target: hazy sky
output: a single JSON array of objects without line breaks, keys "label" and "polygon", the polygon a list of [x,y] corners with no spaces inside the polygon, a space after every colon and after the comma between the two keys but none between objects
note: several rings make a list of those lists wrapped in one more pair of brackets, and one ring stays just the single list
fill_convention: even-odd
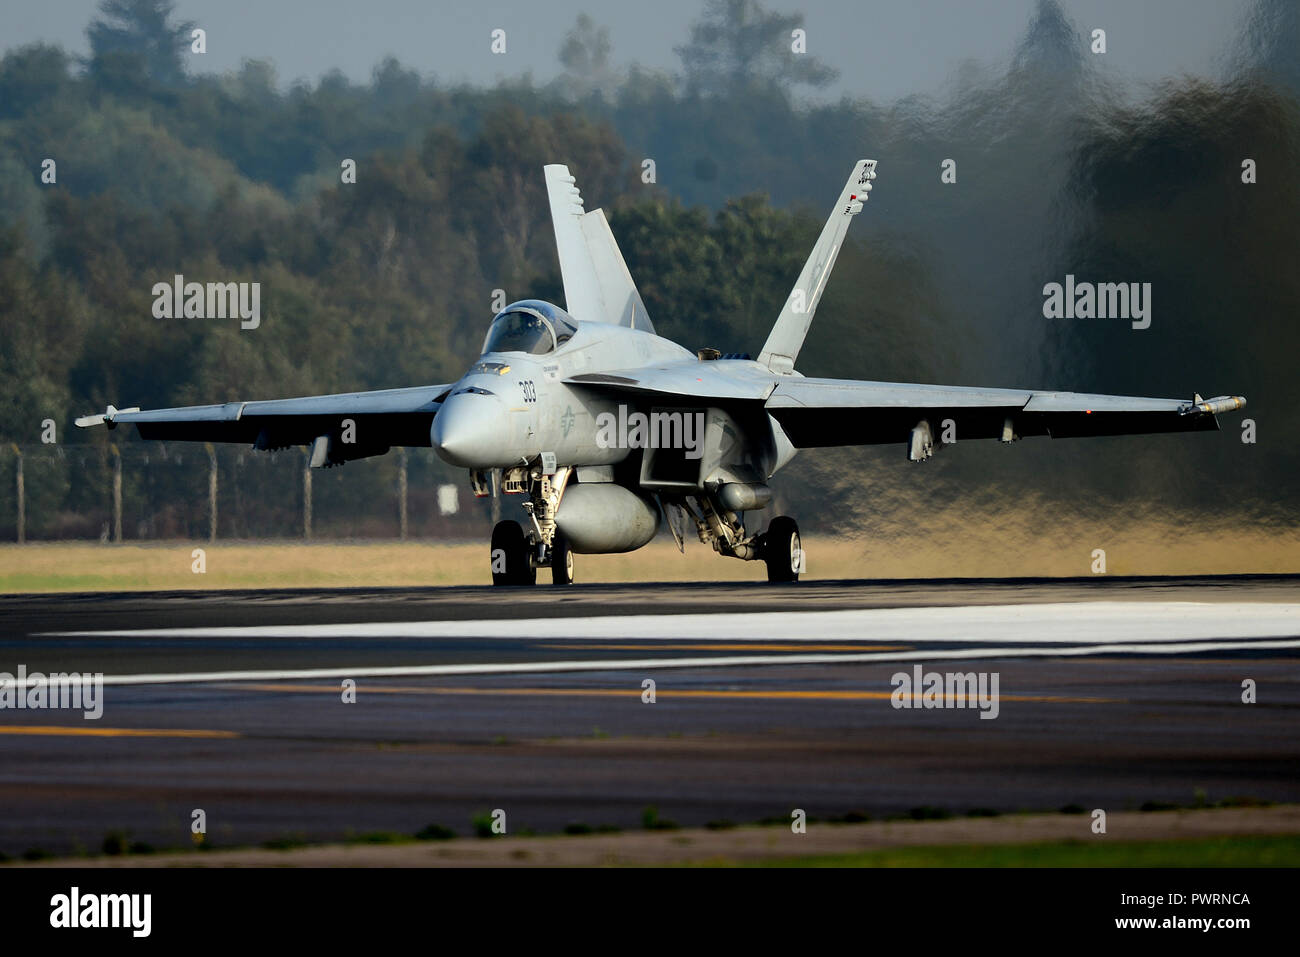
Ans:
[{"label": "hazy sky", "polygon": [[[335,66],[355,80],[368,80],[373,66],[388,53],[428,76],[482,83],[531,71],[539,82],[552,78],[559,70],[557,52],[563,37],[582,11],[610,30],[615,63],[674,69],[679,65],[672,47],[684,42],[703,0],[473,0],[177,0],[177,13],[207,29],[208,53],[191,69],[220,72],[238,68],[244,58],[271,58],[282,81],[313,79]],[[768,9],[804,13],[810,51],[841,71],[841,78],[828,92],[881,99],[936,91],[963,60],[1000,64],[1014,47],[1035,7],[1035,0],[897,0],[885,3],[862,0],[768,0]],[[1250,0],[1063,0],[1062,7],[1085,36],[1096,26],[1107,30],[1106,64],[1114,73],[1141,82],[1181,73],[1217,74]],[[2,0],[0,42],[5,49],[43,39],[82,54],[87,50],[85,31],[99,0]],[[510,47],[504,56],[489,53],[490,30],[506,28]]]}]

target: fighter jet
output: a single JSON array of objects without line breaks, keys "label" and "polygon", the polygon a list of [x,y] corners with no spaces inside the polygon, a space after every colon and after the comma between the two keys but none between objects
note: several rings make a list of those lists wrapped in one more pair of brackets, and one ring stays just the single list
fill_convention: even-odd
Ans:
[{"label": "fighter jet", "polygon": [[549,568],[555,585],[574,583],[573,555],[629,552],[650,543],[665,521],[680,549],[692,523],[701,541],[723,556],[765,563],[769,582],[794,582],[807,566],[798,527],[791,516],[774,517],[760,533],[751,517],[771,504],[770,478],[804,448],[896,443],[916,463],[955,440],[995,439],[1007,444],[1029,436],[1071,437],[1218,430],[1216,415],[1245,407],[1242,397],[1170,399],[804,377],[794,367],[851,221],[865,206],[877,175],[876,160],[858,161],[758,356],[707,349],[692,351],[657,334],[601,209],[586,211],[573,177],[562,164],[543,167],[567,307],[530,299],[509,304],[490,321],[479,359],[453,384],[144,411],[114,408],[76,420],[79,426],[132,424],[143,439],[249,443],[257,451],[309,446],[311,467],[326,467],[385,453],[395,446],[432,447],[445,462],[467,470],[475,495],[518,494],[527,522],[500,521],[493,530],[489,557],[494,585],[534,585],[539,568]]}]

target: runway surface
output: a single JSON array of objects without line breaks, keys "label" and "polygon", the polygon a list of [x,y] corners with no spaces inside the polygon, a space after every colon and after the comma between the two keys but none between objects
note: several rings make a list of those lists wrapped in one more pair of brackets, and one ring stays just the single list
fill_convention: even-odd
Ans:
[{"label": "runway surface", "polygon": [[[277,839],[334,840],[377,830],[411,834],[432,822],[467,835],[472,817],[502,808],[509,833],[557,831],[571,824],[640,827],[645,807],[682,825],[781,817],[800,807],[816,818],[860,812],[879,817],[928,806],[961,815],[972,810],[1133,809],[1148,801],[1184,804],[1240,796],[1283,802],[1300,802],[1300,578],[1266,577],[980,581],[809,582],[786,588],[743,584],[239,592],[0,597],[0,664],[14,696],[33,692],[33,673],[104,673],[103,716],[90,721],[74,710],[0,708],[0,852],[96,850],[110,831],[159,847],[186,845],[192,810],[202,808],[215,845],[250,844]],[[997,675],[998,702],[958,695],[951,709],[895,698],[894,674],[928,672]],[[1246,680],[1254,682],[1258,703],[1241,702]],[[355,702],[343,700],[346,682],[355,682]]]}]

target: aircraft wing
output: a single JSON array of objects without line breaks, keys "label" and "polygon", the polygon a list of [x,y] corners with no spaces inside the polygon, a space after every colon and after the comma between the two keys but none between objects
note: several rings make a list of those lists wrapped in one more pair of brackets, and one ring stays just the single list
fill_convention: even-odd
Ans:
[{"label": "aircraft wing", "polygon": [[[925,458],[951,425],[956,440],[994,438],[1006,441],[1038,434],[1055,438],[1218,430],[1216,415],[1246,407],[1244,397],[1226,396],[1208,400],[1136,397],[1020,389],[1006,389],[812,378],[795,375],[776,375],[754,363],[714,360],[573,376],[565,382],[658,405],[720,404],[761,406],[779,425],[796,448],[902,443]],[[916,448],[911,448],[915,429],[928,424],[929,433]]]},{"label": "aircraft wing", "polygon": [[[271,400],[236,402],[155,410],[117,409],[110,405],[105,413],[77,418],[78,427],[135,425],[141,438],[173,441],[246,442],[263,451],[297,445],[313,445],[313,465],[330,465],[385,452],[392,446],[430,447],[430,425],[450,387],[444,384],[417,387]],[[345,437],[346,420],[351,420],[351,429]]]},{"label": "aircraft wing", "polygon": [[1217,430],[1216,414],[1244,408],[1246,399],[1230,395],[1209,400],[1136,397],[1050,391],[1001,389],[806,378],[791,378],[780,381],[765,405],[796,447],[808,447],[909,442],[915,428],[927,421],[935,439],[940,437],[950,419],[956,439],[997,438],[1006,441],[1038,434],[1055,438]]}]

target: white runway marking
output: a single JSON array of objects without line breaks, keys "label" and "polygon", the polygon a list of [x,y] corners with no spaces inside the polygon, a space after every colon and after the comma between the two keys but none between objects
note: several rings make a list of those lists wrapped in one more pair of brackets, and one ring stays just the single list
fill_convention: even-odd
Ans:
[{"label": "white runway marking", "polygon": [[104,684],[118,685],[509,674],[630,671],[711,667],[935,661],[1001,658],[1066,657],[1106,654],[1183,654],[1250,649],[1269,650],[1300,649],[1300,605],[1273,603],[1078,602],[1074,603],[875,609],[818,612],[521,619],[274,626],[146,629],[50,633],[75,637],[310,638],[448,637],[557,639],[734,640],[830,641],[975,642],[980,647],[927,651],[919,649],[863,653],[774,654],[449,664],[105,675]]},{"label": "white runway marking", "polygon": [[[1039,648],[1015,647],[939,650],[927,655],[914,651],[849,654],[801,654],[598,660],[503,663],[483,663],[278,670],[262,670],[122,675],[104,675],[104,685],[134,685],[255,681],[259,682],[307,679],[475,675],[646,670],[736,666],[863,663],[902,661],[915,662],[975,659],[1080,656],[1122,653],[1161,654],[1241,650],[1242,643],[1229,641],[1175,643],[1102,645]],[[1300,648],[1300,640],[1251,642],[1247,647],[1272,650]],[[40,683],[31,679],[13,684],[20,689]]]},{"label": "white runway marking", "polygon": [[445,637],[558,639],[739,640],[906,642],[955,641],[1013,643],[1108,644],[1242,638],[1300,637],[1300,603],[1099,602],[780,612],[576,617],[301,625],[275,625],[48,632],[60,637],[285,638],[441,638]]}]

